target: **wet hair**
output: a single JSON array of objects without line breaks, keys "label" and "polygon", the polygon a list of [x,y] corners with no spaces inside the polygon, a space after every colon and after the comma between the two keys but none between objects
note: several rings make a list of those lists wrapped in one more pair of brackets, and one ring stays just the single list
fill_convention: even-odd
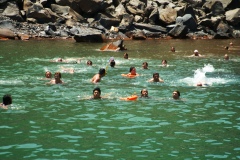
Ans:
[{"label": "wet hair", "polygon": [[125,55],[128,59],[128,53],[124,53],[124,57],[125,59]]},{"label": "wet hair", "polygon": [[51,77],[50,75],[51,78],[52,74],[50,71],[46,71],[45,73],[45,77],[47,77],[47,73],[50,73]]},{"label": "wet hair", "polygon": [[146,90],[148,93],[148,90],[146,89],[142,89],[140,93],[142,94],[143,90]]},{"label": "wet hair", "polygon": [[92,61],[88,60],[87,63],[87,65],[92,65]]},{"label": "wet hair", "polygon": [[94,92],[95,91],[97,90],[101,95],[101,91],[99,87],[97,87],[93,89],[93,94]]},{"label": "wet hair", "polygon": [[158,75],[159,77],[159,73],[155,72],[157,73],[153,73],[153,78],[154,76],[154,75]]},{"label": "wet hair", "polygon": [[176,90],[172,92],[177,92],[177,93],[180,98],[180,92],[177,90]]},{"label": "wet hair", "polygon": [[167,60],[162,60],[162,64],[163,62],[167,63]]},{"label": "wet hair", "polygon": [[226,51],[227,50],[230,48],[227,46],[224,47]]},{"label": "wet hair", "polygon": [[133,67],[130,67],[129,73],[130,72],[136,67],[131,66]]},{"label": "wet hair", "polygon": [[143,62],[143,66],[145,63],[147,67],[148,65],[148,63],[147,62]]},{"label": "wet hair", "polygon": [[61,73],[59,72],[55,72],[54,76],[57,75],[59,75],[59,78],[61,78]]},{"label": "wet hair", "polygon": [[102,75],[106,73],[106,72],[104,68],[100,68],[102,69],[99,69],[99,74]]},{"label": "wet hair", "polygon": [[3,104],[6,105],[12,104],[12,98],[10,94],[7,94],[3,96]]},{"label": "wet hair", "polygon": [[110,66],[113,67],[115,66],[115,61],[113,59],[110,63]]}]

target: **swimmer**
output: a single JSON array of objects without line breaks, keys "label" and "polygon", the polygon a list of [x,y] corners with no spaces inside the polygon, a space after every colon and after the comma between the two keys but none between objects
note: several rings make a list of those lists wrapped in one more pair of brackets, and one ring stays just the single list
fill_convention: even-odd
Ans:
[{"label": "swimmer", "polygon": [[230,48],[227,46],[225,46],[224,49],[227,50]]},{"label": "swimmer", "polygon": [[128,59],[128,53],[124,53],[124,59]]},{"label": "swimmer", "polygon": [[148,95],[148,90],[146,89],[142,89],[140,93],[141,93],[141,98],[149,98]]},{"label": "swimmer", "polygon": [[113,69],[115,66],[115,62],[114,57],[111,57],[109,60],[109,64]]},{"label": "swimmer", "polygon": [[135,77],[140,75],[137,73],[136,72],[136,68],[132,66],[132,68],[131,66],[128,74],[123,74],[121,75],[127,77],[131,78],[135,78]]},{"label": "swimmer", "polygon": [[143,62],[142,65],[143,70],[144,69],[148,69],[148,63],[147,62]]},{"label": "swimmer", "polygon": [[59,58],[56,60],[51,60],[51,62],[57,62],[70,63],[80,63],[81,61],[81,59],[68,59],[64,60],[63,58]]},{"label": "swimmer", "polygon": [[74,69],[72,68],[66,68],[62,66],[61,65],[62,72],[65,72],[73,74],[74,73]]},{"label": "swimmer", "polygon": [[225,54],[224,57],[225,60],[229,60],[229,58],[228,54]]},{"label": "swimmer", "polygon": [[101,95],[101,91],[99,87],[97,87],[93,89],[93,96],[89,99],[102,99]]},{"label": "swimmer", "polygon": [[162,60],[162,66],[167,66],[167,60]]},{"label": "swimmer", "polygon": [[54,79],[49,82],[49,84],[63,84],[64,83],[61,79],[61,73],[60,72],[56,72],[54,75]]},{"label": "swimmer", "polygon": [[45,74],[45,78],[47,79],[51,79],[52,77],[52,73],[50,71],[46,71]]},{"label": "swimmer", "polygon": [[2,103],[0,104],[0,108],[4,109],[8,109],[8,106],[12,104],[12,96],[9,94],[5,94],[7,95],[4,95],[2,99]]},{"label": "swimmer", "polygon": [[180,92],[178,90],[174,90],[176,91],[173,91],[172,96],[172,98],[176,100],[180,99]]},{"label": "swimmer", "polygon": [[202,57],[204,55],[199,54],[198,50],[194,50],[194,54],[188,57]]},{"label": "swimmer", "polygon": [[99,73],[94,75],[92,79],[91,80],[92,83],[95,83],[100,82],[101,78],[105,76],[106,74],[106,70],[103,68],[102,67],[99,71]]},{"label": "swimmer", "polygon": [[175,47],[171,47],[171,52],[175,52]]},{"label": "swimmer", "polygon": [[110,65],[113,69],[115,66],[115,61],[114,60],[110,62]]},{"label": "swimmer", "polygon": [[153,78],[148,81],[149,82],[164,82],[164,80],[163,80],[159,77],[159,73],[153,73]]},{"label": "swimmer", "polygon": [[87,63],[88,66],[92,66],[92,61],[88,60]]},{"label": "swimmer", "polygon": [[231,46],[233,46],[233,43],[231,42],[228,44]]}]

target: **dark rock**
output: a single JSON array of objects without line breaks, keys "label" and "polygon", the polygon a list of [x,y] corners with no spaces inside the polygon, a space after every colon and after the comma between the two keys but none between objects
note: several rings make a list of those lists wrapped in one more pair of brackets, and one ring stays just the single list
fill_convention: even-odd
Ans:
[{"label": "dark rock", "polygon": [[187,14],[182,17],[177,17],[176,19],[176,23],[179,23],[187,26],[191,31],[195,31],[197,27],[197,23],[194,18],[193,18],[191,14]]},{"label": "dark rock", "polygon": [[188,27],[184,25],[178,24],[171,30],[170,29],[169,35],[175,38],[186,38],[186,36],[188,32]]}]

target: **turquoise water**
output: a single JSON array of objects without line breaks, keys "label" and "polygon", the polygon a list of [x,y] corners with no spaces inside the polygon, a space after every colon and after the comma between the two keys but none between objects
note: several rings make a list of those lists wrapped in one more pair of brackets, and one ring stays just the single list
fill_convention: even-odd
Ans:
[{"label": "turquoise water", "polygon": [[[0,109],[0,159],[126,159],[225,159],[240,159],[240,118],[239,114],[240,106],[239,98],[240,86],[239,82],[240,78],[240,39],[234,40],[160,40],[138,41],[125,41],[124,44],[128,47],[129,60],[123,59],[124,52],[99,52],[103,44],[76,43],[72,41],[45,40],[17,41],[0,41],[0,96],[10,92],[13,98],[13,104],[8,110]],[[115,68],[108,67],[107,74],[99,84],[93,84],[89,81],[101,67],[105,68],[111,56],[115,58],[116,64]],[[46,70],[53,72],[60,71],[62,75],[63,85],[48,85],[49,80],[43,80]],[[135,93],[139,95],[142,88],[148,88],[150,99],[139,99],[135,101],[123,101],[118,98],[126,97]],[[97,86],[101,87],[103,100],[87,100],[92,94],[92,89]],[[128,79],[120,76],[129,72],[130,66],[135,66],[140,76],[134,79]],[[165,83],[151,83],[147,82],[154,72],[158,72]],[[50,62],[60,57],[73,61],[81,58],[81,63],[62,63]],[[173,100],[171,97],[174,90],[180,90],[182,100]],[[195,49],[199,49],[199,53],[205,56],[201,58],[189,57]],[[149,70],[144,70],[140,67],[145,60],[149,65]],[[232,41],[233,45],[227,52],[223,47]],[[161,66],[161,59],[165,59],[169,62],[167,67]],[[202,81],[207,84],[202,87],[196,87],[197,81]],[[93,60],[93,67],[86,66],[87,59]],[[230,61],[224,61],[223,56],[227,53],[230,57]],[[74,69],[74,74],[64,72],[64,69]],[[170,52],[171,46],[175,46],[176,53]]]}]

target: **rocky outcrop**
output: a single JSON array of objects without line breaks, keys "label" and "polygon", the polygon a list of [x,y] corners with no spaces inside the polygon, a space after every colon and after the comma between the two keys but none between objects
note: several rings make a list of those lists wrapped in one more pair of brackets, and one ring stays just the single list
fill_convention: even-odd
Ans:
[{"label": "rocky outcrop", "polygon": [[[166,37],[181,38],[239,38],[240,28],[240,0],[226,0],[222,1],[218,0],[154,0],[0,0],[0,26],[2,38],[27,40],[33,38],[72,38],[79,42],[102,42],[106,39],[125,39],[144,40],[150,38],[162,38]],[[2,33],[6,30],[6,34]],[[110,28],[115,28],[114,30]]]}]

